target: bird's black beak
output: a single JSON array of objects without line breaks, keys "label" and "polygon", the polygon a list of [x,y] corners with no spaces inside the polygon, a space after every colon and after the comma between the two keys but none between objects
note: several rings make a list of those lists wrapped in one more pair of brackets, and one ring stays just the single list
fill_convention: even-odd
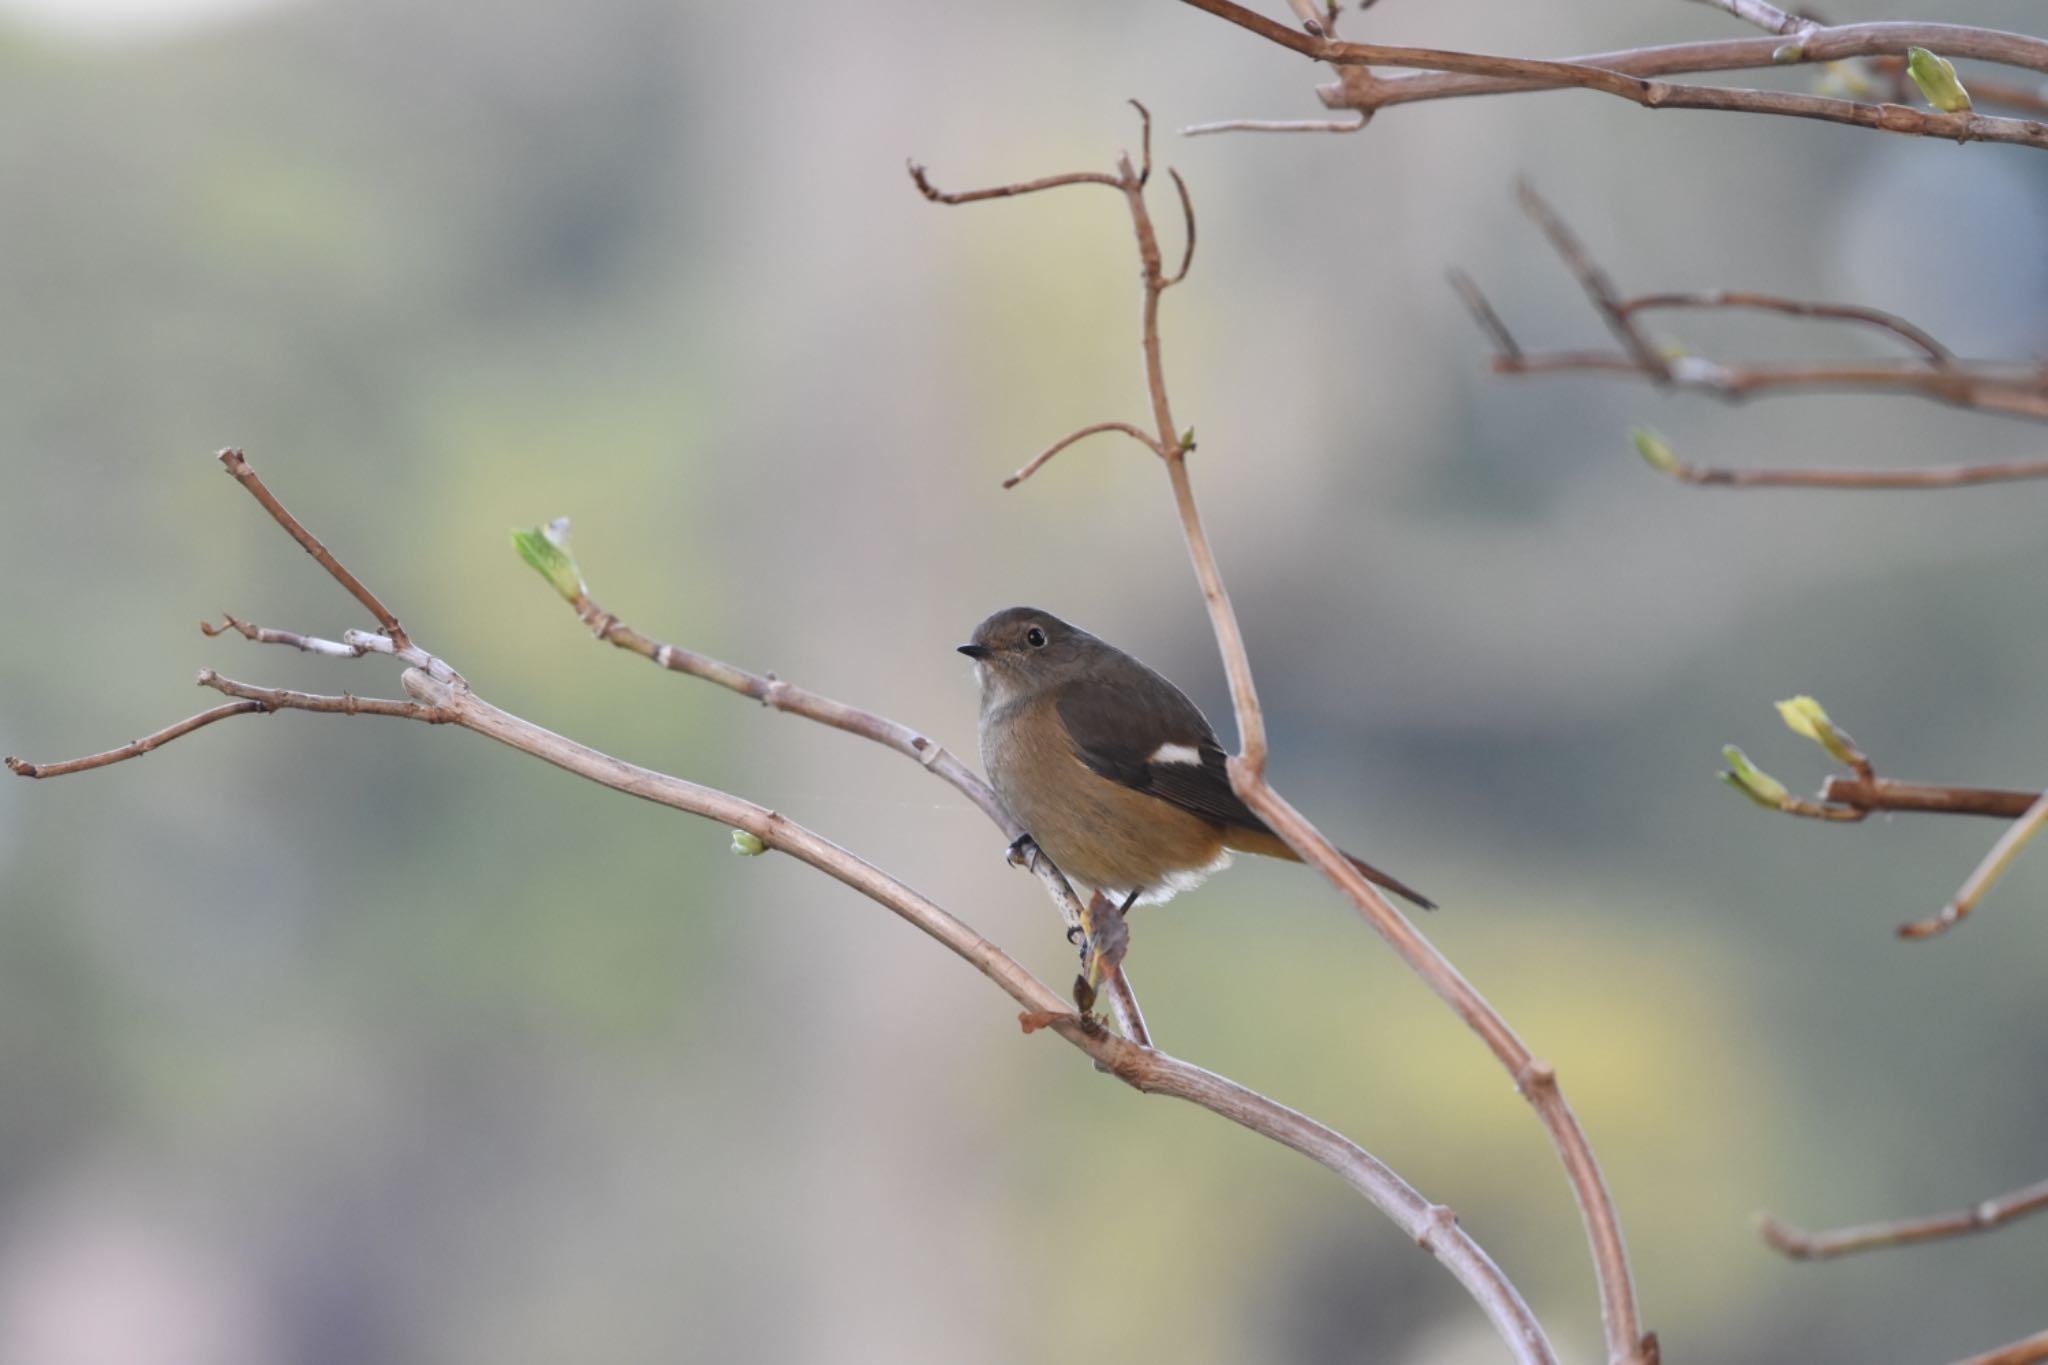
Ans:
[{"label": "bird's black beak", "polygon": [[991,652],[988,647],[977,644],[965,644],[957,647],[959,652],[973,659],[980,660],[985,659]]}]

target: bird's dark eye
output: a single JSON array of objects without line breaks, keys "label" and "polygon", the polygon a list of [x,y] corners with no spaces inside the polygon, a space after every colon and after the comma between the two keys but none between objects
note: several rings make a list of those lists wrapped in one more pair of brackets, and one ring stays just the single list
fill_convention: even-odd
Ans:
[{"label": "bird's dark eye", "polygon": [[1027,630],[1025,637],[1027,644],[1034,648],[1043,647],[1047,642],[1047,635],[1040,627],[1032,626]]}]

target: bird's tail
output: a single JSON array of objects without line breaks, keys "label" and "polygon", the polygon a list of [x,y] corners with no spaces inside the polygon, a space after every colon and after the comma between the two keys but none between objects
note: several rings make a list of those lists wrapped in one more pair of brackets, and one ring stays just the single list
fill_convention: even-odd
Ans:
[{"label": "bird's tail", "polygon": [[[1232,849],[1301,862],[1301,858],[1270,830],[1252,830],[1237,825],[1226,829],[1225,844]],[[1420,909],[1431,910],[1438,908],[1435,902],[1395,878],[1349,853],[1343,853],[1344,857],[1367,879],[1383,889],[1401,897]]]}]

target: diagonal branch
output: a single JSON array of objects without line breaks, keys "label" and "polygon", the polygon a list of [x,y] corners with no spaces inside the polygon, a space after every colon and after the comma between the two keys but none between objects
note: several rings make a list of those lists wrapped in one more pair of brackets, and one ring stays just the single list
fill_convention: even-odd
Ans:
[{"label": "diagonal branch", "polygon": [[[1228,764],[1234,789],[1290,847],[1332,882],[1406,962],[1489,1047],[1534,1109],[1557,1147],[1585,1224],[1600,1292],[1609,1359],[1612,1365],[1654,1365],[1658,1352],[1655,1335],[1642,1331],[1629,1264],[1616,1210],[1587,1138],[1565,1100],[1551,1065],[1535,1057],[1494,1009],[1416,929],[1354,869],[1325,836],[1283,800],[1266,780],[1267,736],[1242,633],[1201,520],[1188,467],[1189,446],[1177,435],[1163,365],[1158,313],[1167,278],[1141,178],[1125,157],[1118,166],[1141,266],[1141,335],[1145,386],[1153,408],[1154,428],[1189,553],[1229,680],[1242,751]],[[1207,0],[1190,0],[1203,8],[1214,8]]]},{"label": "diagonal branch", "polygon": [[1902,939],[1917,940],[1933,937],[1945,932],[1961,920],[2005,873],[2025,848],[2048,824],[2048,794],[2044,796],[2008,828],[1971,873],[1957,893],[1934,916],[1902,925],[1897,932]]},{"label": "diagonal branch", "polygon": [[1931,1216],[1858,1225],[1814,1233],[1786,1224],[1767,1213],[1756,1220],[1759,1236],[1773,1248],[1794,1260],[1828,1259],[1873,1250],[1984,1232],[2048,1209],[2048,1179],[1979,1202],[1965,1208]]},{"label": "diagonal branch", "polygon": [[1641,371],[1659,385],[1668,384],[1672,378],[1670,366],[1634,322],[1631,309],[1624,305],[1604,270],[1594,262],[1579,239],[1526,179],[1517,185],[1517,198],[1525,213],[1537,224],[1561,259],[1565,262],[1597,311]]},{"label": "diagonal branch", "polygon": [[223,465],[297,543],[308,553],[376,619],[381,629],[397,646],[406,647],[410,641],[395,615],[346,568],[340,564],[321,542],[280,503],[248,465],[241,451],[224,448],[217,457]]},{"label": "diagonal branch", "polygon": [[244,699],[223,704],[111,750],[75,759],[37,764],[11,756],[4,758],[5,766],[18,775],[30,778],[56,777],[89,770],[139,757],[169,742],[215,722],[236,715],[267,712],[273,708],[260,701]]},{"label": "diagonal branch", "polygon": [[2043,1331],[1982,1354],[1958,1361],[1953,1365],[2035,1365],[2048,1359],[2048,1331]]}]

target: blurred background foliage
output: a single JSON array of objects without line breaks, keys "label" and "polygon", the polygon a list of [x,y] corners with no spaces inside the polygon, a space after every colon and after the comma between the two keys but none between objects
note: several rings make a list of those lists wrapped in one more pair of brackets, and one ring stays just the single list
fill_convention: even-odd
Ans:
[{"label": "blurred background foliage", "polygon": [[[2036,356],[2048,345],[2048,160],[2024,151],[1636,108],[1581,93],[1391,109],[1358,138],[1172,138],[1185,122],[1315,114],[1305,63],[1174,4],[711,6],[658,0],[357,0],[255,9],[219,26],[104,43],[13,22],[0,40],[0,452],[10,530],[1,540],[0,745],[34,759],[100,749],[200,708],[196,667],[274,684],[391,693],[392,672],[200,637],[193,620],[220,612],[327,635],[366,621],[212,464],[229,443],[493,701],[610,751],[766,801],[911,880],[1058,982],[1073,966],[1050,910],[978,815],[909,763],[598,647],[507,547],[506,527],[569,513],[597,597],[646,630],[901,717],[972,754],[974,691],[951,646],[989,609],[1032,601],[1133,648],[1225,718],[1223,682],[1160,478],[1131,448],[1079,447],[1014,494],[999,477],[1074,425],[1140,413],[1127,221],[1101,192],[940,211],[906,184],[906,155],[949,188],[1106,163],[1136,138],[1126,96],[1149,100],[1202,214],[1196,273],[1165,309],[1174,397],[1270,709],[1279,782],[1330,831],[1444,902],[1427,929],[1558,1069],[1614,1181],[1648,1314],[1673,1362],[1940,1361],[2041,1327],[2043,1225],[1820,1267],[1778,1261],[1749,1232],[1755,1207],[1816,1225],[1948,1208],[2042,1175],[2044,862],[2027,863],[1949,940],[1904,948],[1890,930],[1945,898],[1998,831],[1934,818],[1829,828],[1763,816],[1712,781],[1718,745],[1734,739],[1799,789],[1824,771],[1768,704],[1810,690],[1897,776],[2038,785],[2046,488],[1875,495],[1690,491],[1645,472],[1625,436],[1646,421],[1702,463],[1899,464],[2037,456],[2039,430],[1902,399],[1778,399],[1737,411],[1616,381],[1496,381],[1442,273],[1471,269],[1529,344],[1599,344],[1600,326],[1510,196],[1530,175],[1627,289],[1743,287],[1898,308],[1967,353]],[[5,1362],[798,1361],[1481,1361],[1500,1351],[1448,1278],[1321,1171],[1189,1109],[1138,1099],[1017,1026],[987,985],[867,903],[785,859],[731,859],[724,831],[620,799],[457,733],[288,714],[232,723],[106,773],[0,789],[0,1351]],[[1162,1043],[1334,1123],[1463,1215],[1578,1359],[1599,1341],[1581,1229],[1544,1136],[1477,1043],[1300,868],[1258,864],[1138,919],[1132,968]],[[1740,32],[1724,15],[1682,4],[1387,0],[1348,31],[1391,41],[1546,54]],[[1876,346],[1856,333],[1673,317],[1668,330],[1726,354]],[[2039,26],[2021,0],[1930,13],[1872,0],[1846,14]]]}]

